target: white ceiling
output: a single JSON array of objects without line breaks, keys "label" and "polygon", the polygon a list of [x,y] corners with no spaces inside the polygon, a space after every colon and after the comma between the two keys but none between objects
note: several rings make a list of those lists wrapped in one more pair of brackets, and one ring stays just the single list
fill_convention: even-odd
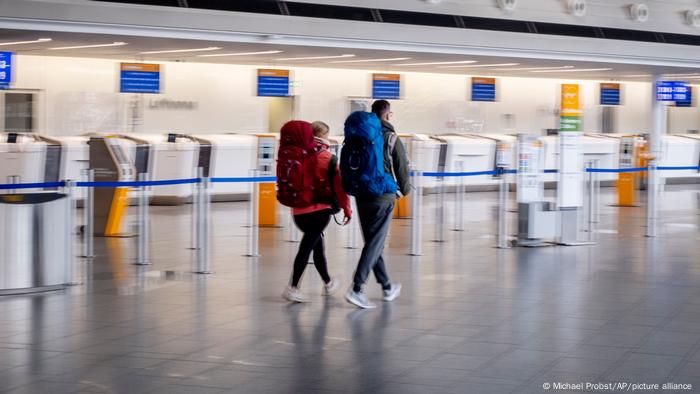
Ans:
[{"label": "white ceiling", "polygon": [[[238,43],[196,40],[142,37],[0,29],[0,51],[11,51],[25,55],[105,58],[132,61],[178,61],[227,64],[247,64],[271,67],[311,67],[377,70],[391,72],[429,72],[433,73],[573,79],[624,80],[645,81],[653,73],[680,74],[691,81],[696,74],[700,79],[700,70],[691,68],[666,67],[575,61],[563,61],[486,56],[469,56],[449,54],[389,51],[385,50],[357,49],[283,45],[275,44],[275,36],[270,37],[269,43]],[[55,50],[49,48],[74,46],[107,44],[126,41],[127,45],[109,47]],[[217,47],[222,49],[197,52],[146,54],[141,52],[206,48]],[[262,51],[282,51],[276,53],[213,57],[200,55],[260,52]],[[4,43],[35,40],[48,37],[52,41],[17,45],[1,45]],[[300,57],[319,57],[355,55],[351,57],[326,59],[289,59]],[[405,65],[415,63],[467,62],[474,61],[474,63]],[[375,61],[371,59],[390,59],[409,58],[405,60]],[[549,70],[531,70],[542,67],[560,68]],[[605,69],[609,70],[585,71],[592,69]]]}]

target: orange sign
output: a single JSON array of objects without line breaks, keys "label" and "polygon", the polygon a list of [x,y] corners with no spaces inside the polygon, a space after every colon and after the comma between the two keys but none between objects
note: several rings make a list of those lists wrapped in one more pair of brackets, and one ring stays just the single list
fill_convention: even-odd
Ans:
[{"label": "orange sign", "polygon": [[472,77],[472,84],[480,84],[495,85],[496,83],[496,79],[494,78],[476,77]]},{"label": "orange sign", "polygon": [[400,81],[400,74],[390,74],[376,73],[374,74],[373,75],[373,80],[383,80]]},{"label": "orange sign", "polygon": [[620,90],[620,84],[618,83],[601,83],[600,86],[601,89],[605,89]]},{"label": "orange sign", "polygon": [[258,69],[258,76],[273,77],[284,77],[288,78],[290,74],[290,70],[272,69]]},{"label": "orange sign", "polygon": [[121,68],[120,66],[121,71],[132,71],[153,72],[160,72],[160,64],[134,63],[121,63]]},{"label": "orange sign", "polygon": [[579,84],[561,84],[561,112],[562,116],[576,116],[581,114],[579,87]]}]

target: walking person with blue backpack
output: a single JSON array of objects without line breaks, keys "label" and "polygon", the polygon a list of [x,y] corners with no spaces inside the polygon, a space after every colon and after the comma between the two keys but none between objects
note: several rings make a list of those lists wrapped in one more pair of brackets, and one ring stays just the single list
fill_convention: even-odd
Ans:
[{"label": "walking person with blue backpack", "polygon": [[383,255],[384,246],[392,218],[395,200],[410,193],[409,164],[405,148],[395,132],[393,125],[389,122],[392,114],[389,101],[378,100],[373,103],[371,113],[360,111],[352,113],[345,121],[345,139],[341,154],[340,172],[345,191],[355,197],[364,241],[364,246],[354,276],[352,285],[345,297],[348,302],[362,309],[374,308],[377,306],[369,301],[363,289],[371,270],[382,288],[384,301],[389,302],[400,296],[401,284],[390,281]]}]

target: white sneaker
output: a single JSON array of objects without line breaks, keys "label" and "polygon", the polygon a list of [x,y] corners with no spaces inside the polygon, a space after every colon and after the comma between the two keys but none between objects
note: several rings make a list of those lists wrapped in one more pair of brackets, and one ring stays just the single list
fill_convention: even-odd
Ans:
[{"label": "white sneaker", "polygon": [[282,297],[290,302],[301,303],[307,302],[306,298],[305,298],[300,290],[296,287],[291,286],[287,286],[282,294]]},{"label": "white sneaker", "polygon": [[360,308],[365,309],[369,309],[376,308],[376,305],[370,302],[369,301],[364,293],[360,292],[355,292],[351,287],[346,294],[345,297],[348,302]]},{"label": "white sneaker", "polygon": [[323,289],[323,295],[326,296],[331,296],[337,292],[340,289],[341,285],[339,280],[335,278],[331,278],[331,280],[326,284],[324,284]]},{"label": "white sneaker", "polygon": [[391,288],[387,290],[383,290],[383,301],[389,302],[394,300],[395,299],[400,295],[401,289],[402,287],[400,283],[390,283]]}]

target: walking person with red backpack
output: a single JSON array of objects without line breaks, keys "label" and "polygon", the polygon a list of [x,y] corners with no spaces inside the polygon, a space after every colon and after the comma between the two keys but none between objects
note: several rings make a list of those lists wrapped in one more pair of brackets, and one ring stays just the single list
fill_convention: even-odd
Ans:
[{"label": "walking person with red backpack", "polygon": [[328,149],[330,144],[327,140],[329,129],[325,123],[320,122],[290,121],[282,127],[277,167],[278,199],[282,204],[291,207],[295,223],[303,234],[295,260],[291,280],[281,296],[291,302],[307,302],[299,287],[301,279],[312,252],[314,265],[324,283],[322,293],[328,297],[338,291],[341,282],[336,278],[331,278],[328,271],[324,248],[324,237],[323,232],[329,223],[331,215],[335,214],[338,209],[342,209],[345,215],[344,224],[347,224],[352,216],[349,199],[342,186],[339,173],[337,158]]},{"label": "walking person with red backpack", "polygon": [[385,100],[378,100],[373,103],[371,113],[359,111],[351,114],[345,121],[345,139],[341,154],[341,173],[344,187],[348,194],[355,196],[360,223],[365,243],[355,273],[352,285],[345,297],[348,302],[360,308],[373,308],[377,306],[369,301],[362,288],[367,280],[370,272],[373,271],[377,281],[382,287],[384,301],[390,302],[400,295],[401,284],[390,281],[383,256],[384,246],[389,229],[396,199],[409,193],[411,188],[408,169],[409,163],[405,149],[389,120],[392,114],[389,102]]}]

